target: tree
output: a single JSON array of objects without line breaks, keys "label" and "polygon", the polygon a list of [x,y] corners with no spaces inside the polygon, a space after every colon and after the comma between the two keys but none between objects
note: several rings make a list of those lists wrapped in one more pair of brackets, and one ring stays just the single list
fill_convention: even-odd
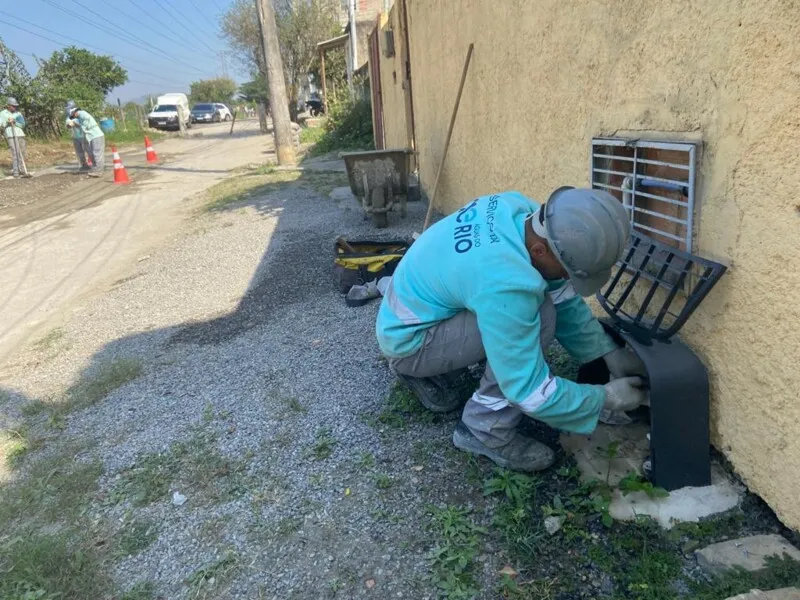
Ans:
[{"label": "tree", "polygon": [[329,0],[281,0],[277,12],[278,32],[290,100],[290,111],[296,120],[297,102],[305,79],[318,59],[316,45],[320,42],[335,36],[341,30],[333,3]]},{"label": "tree", "polygon": [[269,95],[267,83],[265,77],[259,77],[243,84],[239,88],[239,95],[246,103],[254,103],[266,105],[269,100]]},{"label": "tree", "polygon": [[228,78],[215,78],[217,79],[200,80],[191,84],[191,98],[193,103],[200,102],[215,102],[227,104],[231,103],[237,90],[237,84],[232,80]]},{"label": "tree", "polygon": [[[334,0],[274,0],[281,56],[284,64],[284,75],[289,94],[291,116],[296,119],[296,108],[304,77],[314,70],[317,58],[316,44],[339,34],[341,30],[338,20],[338,3]],[[261,52],[261,41],[255,5],[252,0],[234,0],[221,22],[223,36],[237,59],[255,79],[266,75]]]},{"label": "tree", "polygon": [[116,62],[112,57],[95,54],[86,49],[70,46],[61,51],[55,51],[48,60],[42,62],[37,76],[54,86],[63,87],[79,82],[88,88],[96,91],[105,97],[111,90],[127,82],[128,78],[127,71]]}]

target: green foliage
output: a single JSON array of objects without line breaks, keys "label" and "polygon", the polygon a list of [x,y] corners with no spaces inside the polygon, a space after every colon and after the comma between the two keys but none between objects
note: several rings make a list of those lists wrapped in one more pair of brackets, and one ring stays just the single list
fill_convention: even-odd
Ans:
[{"label": "green foliage", "polygon": [[695,583],[692,587],[692,600],[714,600],[731,597],[748,592],[753,589],[768,590],[800,586],[800,564],[784,554],[783,557],[772,556],[765,559],[766,569],[758,572],[749,572],[739,569],[732,570],[714,579],[709,583]]},{"label": "green foliage", "polygon": [[485,481],[484,486],[484,495],[502,494],[516,506],[520,506],[529,501],[534,493],[537,481],[534,477],[505,469],[499,468],[495,468],[490,478]]},{"label": "green foliage", "polygon": [[464,508],[449,506],[442,509],[434,508],[432,518],[433,530],[437,543],[431,554],[432,572],[431,578],[444,596],[452,600],[464,600],[474,597],[479,591],[474,575],[474,560],[480,550],[482,536],[486,533],[484,529],[474,524],[470,519],[470,511]]},{"label": "green foliage", "polygon": [[261,76],[244,83],[239,88],[239,95],[245,102],[253,104],[261,104],[268,105],[269,99],[269,92],[266,78]]},{"label": "green foliage", "polygon": [[325,133],[313,150],[313,154],[321,154],[337,150],[359,149],[368,150],[374,148],[371,105],[368,97],[358,97],[354,95],[346,94],[343,98],[334,100],[329,102],[329,110],[325,126]]},{"label": "green foliage", "polygon": [[9,80],[3,79],[0,91],[3,95],[14,95],[20,103],[20,110],[26,119],[28,135],[49,138],[60,137],[66,118],[64,107],[67,99],[73,99],[83,108],[97,116],[103,109],[106,95],[113,89],[128,81],[127,72],[112,57],[95,54],[85,49],[71,46],[55,52],[47,59],[39,62],[39,70],[35,77],[31,77],[14,55],[5,47],[4,53],[10,56],[11,67]]},{"label": "green foliage", "polygon": [[34,534],[22,535],[0,543],[0,598],[11,600],[59,600],[69,598],[103,598],[109,582],[102,570],[97,556],[93,550],[75,544],[73,539],[66,534]]},{"label": "green foliage", "polygon": [[300,132],[300,141],[302,144],[317,143],[323,138],[325,134],[325,130],[320,127],[304,127]]},{"label": "green foliage", "polygon": [[190,92],[192,104],[203,102],[210,102],[223,103],[227,105],[232,103],[233,97],[237,90],[237,84],[232,80],[228,78],[217,78],[197,81],[191,83]]},{"label": "green foliage", "polygon": [[159,531],[156,523],[149,520],[135,520],[125,524],[119,533],[117,547],[119,555],[124,557],[138,554],[143,550],[150,546],[158,537]]},{"label": "green foliage", "polygon": [[137,378],[143,373],[143,367],[139,361],[131,359],[118,359],[111,362],[100,365],[96,371],[85,375],[67,390],[64,409],[80,409],[94,404],[103,399],[116,389]]},{"label": "green foliage", "polygon": [[377,416],[377,423],[395,429],[406,429],[410,423],[416,421],[426,423],[432,423],[436,416],[426,409],[419,401],[415,395],[405,384],[398,380],[392,389],[387,399],[385,408]]},{"label": "green foliage", "polygon": [[309,450],[307,451],[306,456],[313,458],[313,460],[318,461],[324,460],[330,457],[337,442],[331,435],[330,430],[324,427],[317,430],[315,442]]},{"label": "green foliage", "polygon": [[649,481],[640,476],[637,472],[632,471],[619,481],[618,487],[622,492],[624,496],[634,492],[644,492],[649,498],[664,498],[669,496],[669,492],[662,488],[654,485]]},{"label": "green foliage", "polygon": [[121,596],[121,600],[155,600],[155,585],[151,582],[139,582]]},{"label": "green foliage", "polygon": [[238,556],[233,550],[227,550],[218,560],[197,570],[186,579],[186,583],[190,588],[188,598],[197,599],[203,598],[214,599],[221,597],[217,594],[217,588],[230,579],[238,568]]}]

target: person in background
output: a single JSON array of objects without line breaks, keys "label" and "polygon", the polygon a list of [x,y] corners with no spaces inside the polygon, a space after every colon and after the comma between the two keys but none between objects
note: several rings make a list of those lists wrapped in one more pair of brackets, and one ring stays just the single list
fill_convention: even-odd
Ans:
[{"label": "person in background", "polygon": [[6,108],[0,111],[0,125],[11,153],[12,163],[12,175],[5,178],[10,179],[22,176],[28,177],[30,176],[25,167],[25,163],[24,158],[26,150],[26,140],[24,130],[26,124],[23,116],[18,110],[19,104],[15,98],[9,96]]},{"label": "person in background", "polygon": [[94,177],[100,177],[104,169],[105,164],[104,160],[105,138],[103,133],[93,116],[86,111],[77,106],[75,100],[69,100],[66,107],[67,118],[78,124],[88,145],[92,164],[87,176]]},{"label": "person in background", "polygon": [[[89,165],[87,161],[87,156],[89,152],[89,146],[82,129],[77,120],[70,119],[68,114],[66,122],[67,128],[71,130],[73,144],[76,155],[80,165],[80,171],[85,172],[89,170]],[[70,100],[66,106],[70,107],[70,104],[75,105],[74,101]]]}]

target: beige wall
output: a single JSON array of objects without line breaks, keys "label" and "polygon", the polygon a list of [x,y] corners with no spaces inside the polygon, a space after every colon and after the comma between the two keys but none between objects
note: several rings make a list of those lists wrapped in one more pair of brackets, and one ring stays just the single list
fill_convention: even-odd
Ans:
[{"label": "beige wall", "polygon": [[[679,0],[655,0],[648,2],[553,0],[487,2],[483,0],[408,0],[416,136],[423,188],[430,190],[439,160],[467,46],[473,40],[475,51],[440,188],[440,208],[449,212],[479,194],[515,188],[541,200],[557,185],[587,185],[590,138],[615,135],[702,140],[698,189],[697,252],[727,261],[731,269],[683,330],[685,338],[707,363],[712,379],[712,432],[715,445],[727,455],[747,484],[773,507],[788,526],[800,529],[800,309],[794,296],[800,289],[800,175],[795,163],[800,155],[800,4],[790,1],[743,2],[734,0],[689,3]],[[397,103],[389,97],[387,84],[385,115],[388,129]]]},{"label": "beige wall", "polygon": [[[403,60],[405,42],[400,17],[402,7],[398,2],[388,13],[382,16],[379,40],[381,53],[380,60],[382,102],[384,119],[384,140],[386,148],[403,148],[409,145],[406,115]],[[393,31],[395,54],[391,57],[385,57],[386,41],[385,33],[388,29]]]}]

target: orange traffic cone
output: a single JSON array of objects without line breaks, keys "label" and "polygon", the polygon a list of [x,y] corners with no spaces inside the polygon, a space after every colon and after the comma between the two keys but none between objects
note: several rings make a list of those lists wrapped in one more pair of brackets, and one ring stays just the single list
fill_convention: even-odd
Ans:
[{"label": "orange traffic cone", "polygon": [[157,163],[158,159],[157,155],[150,141],[148,136],[145,136],[146,157],[147,163]]},{"label": "orange traffic cone", "polygon": [[112,152],[114,172],[114,184],[126,184],[130,183],[130,180],[125,169],[115,146],[112,144]]},{"label": "orange traffic cone", "polygon": [[86,162],[89,167],[93,166],[93,162],[92,159],[91,154],[90,152],[86,154]]}]

